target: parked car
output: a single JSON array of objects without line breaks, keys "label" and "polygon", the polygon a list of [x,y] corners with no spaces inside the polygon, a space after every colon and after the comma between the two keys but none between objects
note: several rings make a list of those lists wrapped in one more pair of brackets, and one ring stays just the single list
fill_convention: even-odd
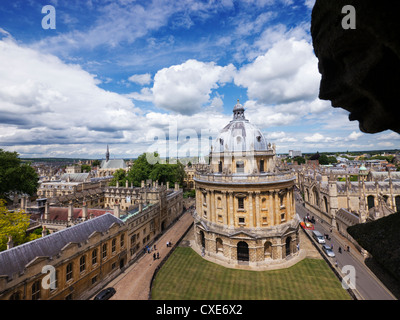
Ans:
[{"label": "parked car", "polygon": [[327,245],[323,245],[322,247],[325,253],[330,257],[335,257],[335,253],[333,251],[330,246]]},{"label": "parked car", "polygon": [[116,292],[116,290],[114,288],[110,287],[103,290],[95,296],[94,300],[107,300],[113,296]]},{"label": "parked car", "polygon": [[321,244],[325,244],[325,240],[323,235],[318,231],[314,230],[315,231],[312,231],[313,236],[316,241]]}]

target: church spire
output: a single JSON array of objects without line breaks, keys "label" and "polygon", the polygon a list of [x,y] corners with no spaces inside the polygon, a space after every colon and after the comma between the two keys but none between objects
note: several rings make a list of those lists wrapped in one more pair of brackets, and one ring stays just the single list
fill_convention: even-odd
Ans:
[{"label": "church spire", "polygon": [[110,153],[109,152],[109,147],[107,144],[106,158],[106,162],[110,161],[109,160]]}]

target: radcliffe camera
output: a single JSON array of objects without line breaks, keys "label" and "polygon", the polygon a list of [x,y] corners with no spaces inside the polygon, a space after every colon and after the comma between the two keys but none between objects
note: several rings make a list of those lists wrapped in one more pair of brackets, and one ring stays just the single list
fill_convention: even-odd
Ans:
[{"label": "radcliffe camera", "polygon": [[[314,300],[335,301],[337,314],[355,309],[359,318],[361,308],[347,308],[352,300],[397,300],[400,296],[400,263],[399,244],[400,216],[400,112],[397,104],[400,81],[400,23],[394,1],[352,0],[197,0],[35,1],[13,0],[0,4],[0,298],[6,308],[31,313],[38,300],[65,300],[64,310],[72,310],[67,300],[97,304],[86,309],[103,313],[125,307],[130,316],[195,318],[215,315],[250,319],[270,311],[314,312]],[[15,308],[15,300],[33,302],[32,308]],[[302,308],[290,307],[293,300],[308,300]],[[279,309],[277,301],[284,301],[285,307]]]}]

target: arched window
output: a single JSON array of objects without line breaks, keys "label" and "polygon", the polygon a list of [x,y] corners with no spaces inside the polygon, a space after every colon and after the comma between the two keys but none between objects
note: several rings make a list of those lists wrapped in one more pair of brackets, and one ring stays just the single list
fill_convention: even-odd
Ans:
[{"label": "arched window", "polygon": [[124,246],[125,237],[123,233],[120,237],[120,247],[123,248]]},{"label": "arched window", "polygon": [[217,208],[222,208],[222,201],[221,197],[217,197]]},{"label": "arched window", "polygon": [[116,250],[116,240],[115,237],[112,241],[112,247],[111,245],[112,251],[113,254]]},{"label": "arched window", "polygon": [[80,262],[80,271],[81,273],[85,271],[86,269],[86,257],[84,254],[82,257],[81,255]]},{"label": "arched window", "polygon": [[326,196],[323,197],[324,201],[325,212],[328,213],[329,211],[328,206],[328,202]]},{"label": "arched window", "polygon": [[291,238],[290,236],[286,238],[285,245],[285,250],[286,256],[289,256],[291,253]]},{"label": "arched window", "polygon": [[263,210],[267,210],[267,200],[264,196],[261,201],[261,209]]},{"label": "arched window", "polygon": [[202,248],[205,248],[205,236],[203,231],[200,231],[200,243]]},{"label": "arched window", "polygon": [[260,160],[260,172],[263,173],[264,171],[264,160]]},{"label": "arched window", "polygon": [[374,197],[375,196],[371,195],[367,197],[368,209],[368,210],[374,207],[375,207],[374,198]]},{"label": "arched window", "polygon": [[396,212],[400,212],[400,196],[396,196],[395,199]]},{"label": "arched window", "polygon": [[73,264],[72,262],[68,264],[66,268],[66,281],[68,281],[72,279],[73,277]]},{"label": "arched window", "polygon": [[221,238],[217,238],[216,241],[216,253],[223,253],[223,242]]},{"label": "arched window", "polygon": [[272,258],[272,243],[268,241],[266,241],[264,245],[264,257],[267,258]]},{"label": "arched window", "polygon": [[38,300],[40,299],[41,289],[40,291],[41,285],[41,281],[37,280],[39,281],[35,281],[32,286],[31,289],[32,300]]},{"label": "arched window", "polygon": [[236,173],[244,173],[244,162],[242,161],[237,161],[236,164]]},{"label": "arched window", "polygon": [[314,204],[315,205],[318,207],[319,207],[319,195],[318,191],[314,186],[313,190]]},{"label": "arched window", "polygon": [[102,257],[103,259],[107,257],[107,244],[105,244],[107,243],[103,244],[102,249]]},{"label": "arched window", "polygon": [[97,249],[94,249],[92,252],[92,265],[95,265],[97,262]]}]

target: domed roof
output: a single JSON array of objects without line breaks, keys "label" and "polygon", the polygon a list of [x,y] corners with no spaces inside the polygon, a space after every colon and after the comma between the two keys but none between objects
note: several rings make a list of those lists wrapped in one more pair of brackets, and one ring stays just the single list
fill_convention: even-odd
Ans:
[{"label": "domed roof", "polygon": [[267,150],[267,142],[261,131],[249,122],[249,120],[245,119],[243,106],[239,103],[239,99],[233,110],[234,115],[232,120],[223,128],[212,146],[212,152],[216,152],[251,151],[263,151]]}]

